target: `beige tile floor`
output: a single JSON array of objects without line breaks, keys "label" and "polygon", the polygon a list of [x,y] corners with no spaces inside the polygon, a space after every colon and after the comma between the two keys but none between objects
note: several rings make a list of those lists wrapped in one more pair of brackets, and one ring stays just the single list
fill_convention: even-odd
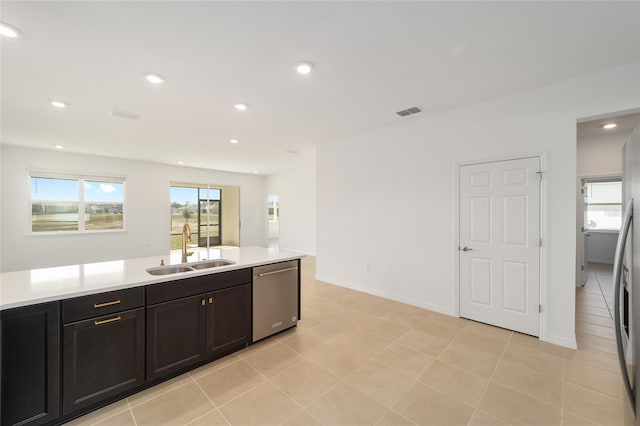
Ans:
[{"label": "beige tile floor", "polygon": [[618,425],[622,423],[622,397],[610,316],[611,271],[602,265],[594,265],[585,288],[577,289],[578,350],[568,350],[525,335],[463,319],[451,317],[315,281],[315,258],[308,257],[303,260],[302,320],[296,328],[80,418],[70,423],[81,425],[321,425],[525,425]]}]

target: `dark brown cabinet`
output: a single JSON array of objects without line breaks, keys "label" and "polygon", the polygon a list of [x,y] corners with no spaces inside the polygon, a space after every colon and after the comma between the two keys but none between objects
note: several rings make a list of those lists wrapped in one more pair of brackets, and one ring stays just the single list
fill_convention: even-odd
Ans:
[{"label": "dark brown cabinet", "polygon": [[118,399],[247,346],[251,341],[252,313],[252,274],[250,268],[245,268],[90,295],[41,304],[0,311],[1,400],[0,425],[34,425],[62,423]]},{"label": "dark brown cabinet", "polygon": [[203,295],[194,296],[153,305],[147,307],[147,379],[150,380],[176,372],[204,360],[206,356],[206,302]]},{"label": "dark brown cabinet", "polygon": [[[251,312],[251,285],[249,283],[178,299],[147,306],[147,380],[152,380],[182,371],[188,367],[225,354],[247,345],[250,340]],[[190,287],[195,291],[208,287],[201,276],[193,279],[182,280],[181,291],[188,292]],[[223,281],[210,279],[209,288],[224,287]],[[153,300],[159,293],[154,293],[149,298]],[[250,281],[250,274],[246,274],[246,279]]]},{"label": "dark brown cabinet", "polygon": [[37,425],[49,422],[57,418],[60,413],[60,318],[59,301],[2,311],[0,317],[1,351],[1,425]]},{"label": "dark brown cabinet", "polygon": [[217,356],[239,346],[246,345],[250,340],[251,308],[251,288],[248,284],[207,294],[207,356]]},{"label": "dark brown cabinet", "polygon": [[144,308],[140,308],[70,323],[63,326],[64,347],[63,352],[63,415],[69,414],[144,384],[145,377],[144,373],[145,355],[144,349],[145,333],[145,315]]}]

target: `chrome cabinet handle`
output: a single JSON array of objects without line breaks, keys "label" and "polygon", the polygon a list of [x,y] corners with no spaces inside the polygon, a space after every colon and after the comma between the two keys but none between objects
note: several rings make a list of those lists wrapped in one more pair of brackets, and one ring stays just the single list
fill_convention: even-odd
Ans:
[{"label": "chrome cabinet handle", "polygon": [[626,393],[632,408],[635,416],[635,397],[631,385],[626,365],[622,340],[620,299],[621,291],[621,275],[625,245],[633,215],[633,200],[630,200],[626,208],[621,231],[618,238],[614,260],[614,318],[616,339],[619,365],[620,367]]},{"label": "chrome cabinet handle", "polygon": [[466,245],[463,249],[462,247],[462,251],[466,251],[465,252],[473,250],[474,249],[468,248]]}]

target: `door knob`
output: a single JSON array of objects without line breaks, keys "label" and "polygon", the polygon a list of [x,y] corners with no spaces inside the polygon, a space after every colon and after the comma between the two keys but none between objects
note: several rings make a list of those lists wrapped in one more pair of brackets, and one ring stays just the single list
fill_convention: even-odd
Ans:
[{"label": "door knob", "polygon": [[462,247],[462,251],[471,251],[472,249],[467,247],[466,245],[463,249]]}]

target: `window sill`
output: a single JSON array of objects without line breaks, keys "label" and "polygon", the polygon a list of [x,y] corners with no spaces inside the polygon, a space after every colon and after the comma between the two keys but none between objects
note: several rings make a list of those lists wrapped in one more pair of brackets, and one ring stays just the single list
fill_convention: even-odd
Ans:
[{"label": "window sill", "polygon": [[593,233],[610,234],[617,234],[621,231],[620,230],[610,229],[590,229],[585,231]]},{"label": "window sill", "polygon": [[38,232],[31,232],[27,233],[27,237],[40,237],[63,236],[76,236],[91,235],[110,234],[127,233],[127,229],[116,229],[118,230],[82,231],[60,231]]}]

